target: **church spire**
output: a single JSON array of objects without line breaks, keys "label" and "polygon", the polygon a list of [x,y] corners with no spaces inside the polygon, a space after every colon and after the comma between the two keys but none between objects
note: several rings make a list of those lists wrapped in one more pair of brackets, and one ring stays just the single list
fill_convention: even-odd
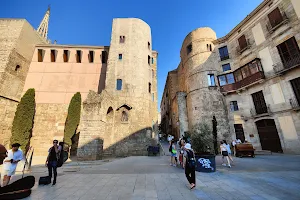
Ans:
[{"label": "church spire", "polygon": [[50,15],[50,5],[49,5],[44,17],[39,26],[37,30],[40,35],[47,40],[48,28],[49,19]]}]

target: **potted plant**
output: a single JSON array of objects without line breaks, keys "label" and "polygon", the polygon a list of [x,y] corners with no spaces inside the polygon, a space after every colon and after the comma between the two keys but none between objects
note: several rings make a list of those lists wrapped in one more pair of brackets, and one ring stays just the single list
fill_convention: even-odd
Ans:
[{"label": "potted plant", "polygon": [[191,135],[191,141],[192,147],[195,153],[196,163],[196,171],[203,172],[215,172],[216,170],[215,154],[214,145],[214,140],[213,134],[211,129],[207,123],[202,122],[197,124],[192,128]]}]

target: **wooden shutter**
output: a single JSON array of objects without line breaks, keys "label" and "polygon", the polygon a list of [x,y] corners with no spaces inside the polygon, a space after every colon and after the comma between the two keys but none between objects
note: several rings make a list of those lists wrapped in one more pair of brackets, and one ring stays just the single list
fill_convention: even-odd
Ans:
[{"label": "wooden shutter", "polygon": [[276,26],[282,22],[283,20],[283,18],[278,7],[275,9],[269,14],[268,15],[269,20],[272,27],[272,28]]},{"label": "wooden shutter", "polygon": [[247,46],[247,42],[245,36],[246,35],[242,35],[238,40],[240,48],[240,50],[242,50],[246,48]]}]

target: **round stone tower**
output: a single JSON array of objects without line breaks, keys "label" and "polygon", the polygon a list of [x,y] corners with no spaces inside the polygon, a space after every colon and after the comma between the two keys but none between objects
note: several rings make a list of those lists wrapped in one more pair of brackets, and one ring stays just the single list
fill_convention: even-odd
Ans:
[{"label": "round stone tower", "polygon": [[181,50],[181,59],[184,67],[187,71],[185,79],[187,88],[187,104],[189,127],[190,131],[198,122],[207,122],[212,128],[212,120],[214,115],[216,117],[218,125],[218,138],[222,139],[228,137],[229,129],[223,95],[219,91],[217,86],[216,88],[217,78],[216,78],[218,67],[218,60],[217,55],[214,51],[214,46],[213,41],[216,40],[216,33],[211,28],[205,27],[203,28],[198,28],[187,35],[183,43]]}]

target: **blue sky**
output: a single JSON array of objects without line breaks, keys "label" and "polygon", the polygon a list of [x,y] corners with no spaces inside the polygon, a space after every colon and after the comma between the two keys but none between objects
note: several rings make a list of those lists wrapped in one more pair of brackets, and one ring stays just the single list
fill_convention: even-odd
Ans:
[{"label": "blue sky", "polygon": [[179,53],[183,40],[188,33],[197,28],[205,26],[209,26],[217,33],[217,37],[221,37],[225,35],[250,13],[250,12],[264,0],[158,0],[153,0],[149,1],[143,0],[88,0],[84,1],[80,0],[28,0],[24,1],[16,0],[1,0],[0,13],[0,18],[26,18],[34,28],[37,28],[47,8],[48,4],[51,4],[51,11],[48,36],[52,41],[56,40],[60,44],[109,45],[112,22],[112,18],[133,17],[140,18],[149,24],[152,30],[153,49],[158,51],[159,55],[158,60],[158,105],[160,106],[161,95],[162,95],[168,71],[175,69],[178,65],[180,58]]}]

